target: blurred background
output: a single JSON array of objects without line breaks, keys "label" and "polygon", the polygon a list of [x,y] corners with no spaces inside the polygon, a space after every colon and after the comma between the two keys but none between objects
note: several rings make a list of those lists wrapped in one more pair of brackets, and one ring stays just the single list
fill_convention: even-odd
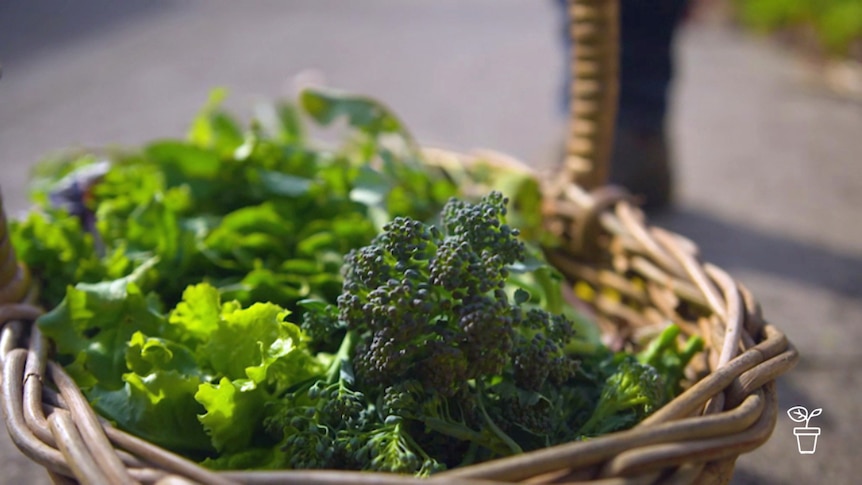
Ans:
[{"label": "blurred background", "polygon": [[[295,76],[310,69],[329,86],[376,96],[397,111],[422,143],[462,150],[484,147],[508,153],[536,166],[549,166],[558,150],[565,124],[559,106],[565,59],[559,12],[554,0],[371,0],[352,2],[331,0],[251,1],[126,1],[7,0],[0,3],[0,183],[7,212],[15,214],[28,208],[25,187],[29,170],[42,156],[65,147],[137,144],[157,137],[180,136],[213,87],[226,86],[230,92],[228,107],[245,116],[257,101],[292,95]],[[862,393],[862,214],[862,0],[693,0],[675,41],[677,72],[672,86],[668,128],[676,180],[674,208],[650,220],[697,241],[705,259],[725,268],[757,296],[768,319],[783,329],[800,350],[802,361],[779,385],[781,410],[794,406],[823,407],[817,454],[799,456],[790,419],[781,411],[772,439],[763,447],[740,458],[733,484],[851,483],[862,470],[856,457],[862,445],[858,407]],[[47,483],[46,474],[19,453],[0,430],[0,483]]]}]

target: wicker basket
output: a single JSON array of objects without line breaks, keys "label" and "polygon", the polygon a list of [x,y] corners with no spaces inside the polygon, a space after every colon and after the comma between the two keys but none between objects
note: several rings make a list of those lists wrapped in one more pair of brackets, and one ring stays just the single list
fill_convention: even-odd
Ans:
[{"label": "wicker basket", "polygon": [[[534,483],[651,484],[728,483],[737,457],[767,441],[774,427],[777,413],[776,378],[794,365],[799,355],[780,331],[765,321],[753,296],[719,268],[699,260],[696,245],[681,236],[645,224],[643,215],[622,190],[604,186],[616,101],[618,0],[576,0],[570,5],[572,38],[580,46],[572,60],[574,77],[571,135],[562,175],[545,184],[545,224],[565,241],[564,247],[546,251],[548,259],[574,283],[594,289],[592,309],[604,332],[625,341],[640,330],[670,320],[679,324],[685,334],[703,336],[707,347],[688,370],[693,383],[686,391],[631,430],[444,472],[426,480],[388,474],[324,471],[244,472],[216,473],[119,430],[98,417],[69,376],[49,356],[49,344],[32,323],[43,311],[34,305],[38,293],[26,267],[17,262],[6,232],[7,224],[0,205],[0,395],[7,429],[16,445],[29,458],[45,467],[57,483],[303,483],[402,484],[436,482],[469,484],[516,482]],[[469,157],[428,150],[428,158],[439,160],[448,156],[469,162]],[[510,163],[502,157],[493,157],[496,163]]]}]

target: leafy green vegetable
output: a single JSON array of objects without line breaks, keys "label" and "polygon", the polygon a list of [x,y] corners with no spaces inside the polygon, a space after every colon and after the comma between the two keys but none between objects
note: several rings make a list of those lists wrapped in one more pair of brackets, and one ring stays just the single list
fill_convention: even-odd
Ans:
[{"label": "leafy green vegetable", "polygon": [[69,288],[65,300],[55,309],[37,321],[45,335],[57,342],[58,355],[71,363],[69,370],[98,411],[125,429],[167,448],[194,455],[204,456],[213,452],[229,453],[243,451],[260,438],[265,410],[288,388],[322,373],[327,363],[325,356],[316,357],[308,351],[305,336],[297,326],[284,320],[289,312],[272,303],[256,303],[245,309],[236,301],[222,303],[216,288],[203,284],[189,287],[175,310],[166,315],[159,311],[152,295],[144,295],[135,281],[143,278],[152,264],[139,268],[131,277],[95,284],[82,284]]},{"label": "leafy green vegetable", "polygon": [[[115,390],[97,384],[89,388],[84,388],[85,394],[99,413],[115,422],[119,427],[160,446],[193,456],[211,452],[212,445],[196,416],[203,412],[201,405],[193,398],[201,383],[201,379],[193,367],[184,371],[171,369],[173,363],[171,358],[164,367],[154,365],[145,371],[140,369],[122,374],[123,385]],[[160,350],[170,357],[171,352],[165,347]],[[137,332],[137,339],[150,339]]]},{"label": "leafy green vegetable", "polygon": [[[302,98],[314,117],[327,122],[347,114],[356,140],[335,151],[316,149],[305,137],[295,108],[284,103],[269,113],[266,130],[257,120],[244,133],[237,122],[218,107],[225,94],[218,90],[193,123],[187,140],[159,140],[136,151],[115,152],[106,166],[100,158],[87,154],[42,170],[34,196],[41,209],[13,227],[13,238],[22,258],[46,284],[42,302],[50,308],[58,304],[69,284],[121,277],[153,256],[159,259],[144,291],[157,288],[161,301],[170,306],[176,304],[187,286],[206,281],[245,304],[269,300],[301,313],[296,301],[309,298],[334,299],[340,290],[339,270],[344,253],[368,243],[381,226],[396,215],[430,219],[457,189],[444,175],[423,168],[411,137],[388,109],[371,100],[333,93],[306,91]],[[62,185],[67,196],[63,205],[75,210],[59,210],[51,205]],[[95,176],[87,176],[97,165],[101,171]]]},{"label": "leafy green vegetable", "polygon": [[[679,391],[685,365],[700,348],[695,338],[680,349],[678,329],[671,327],[636,360],[631,355],[613,354],[601,345],[596,328],[563,302],[563,277],[545,263],[536,244],[553,244],[543,229],[541,192],[535,177],[523,171],[429,166],[399,118],[373,99],[330,91],[303,91],[299,105],[281,104],[261,109],[246,129],[219,107],[225,93],[217,90],[190,127],[187,140],[159,140],[135,150],[80,155],[41,167],[34,188],[35,209],[25,220],[12,223],[11,238],[19,254],[43,283],[42,304],[54,309],[37,320],[44,334],[56,343],[56,355],[100,414],[140,437],[217,469],[306,467],[386,471],[421,475],[631,426]],[[307,141],[301,114],[327,125],[346,120],[350,136],[335,148],[323,149]]]},{"label": "leafy green vegetable", "polygon": [[140,331],[150,335],[159,335],[165,319],[159,314],[157,301],[144,294],[137,283],[145,274],[146,269],[154,264],[152,260],[128,277],[92,284],[83,283],[68,289],[66,297],[60,305],[39,319],[39,325],[45,335],[55,340],[58,354],[71,356],[75,359],[76,381],[98,382],[101,387],[113,390],[122,386],[122,377],[126,369],[126,346],[133,334]]},{"label": "leafy green vegetable", "polygon": [[25,261],[36,276],[42,279],[42,300],[54,305],[61,300],[66,290],[66,286],[75,282],[85,282],[94,283],[106,278],[122,276],[127,269],[121,248],[114,252],[107,258],[101,260],[96,253],[93,235],[85,232],[79,219],[57,209],[48,209],[44,211],[33,211],[22,221],[14,220],[10,221],[10,239],[20,260]]}]

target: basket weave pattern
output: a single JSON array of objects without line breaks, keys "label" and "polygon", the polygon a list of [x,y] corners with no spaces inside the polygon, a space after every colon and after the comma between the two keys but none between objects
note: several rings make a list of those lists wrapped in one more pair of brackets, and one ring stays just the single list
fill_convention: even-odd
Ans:
[{"label": "basket weave pattern", "polygon": [[[325,471],[235,472],[216,473],[115,428],[97,416],[71,378],[50,357],[50,345],[32,322],[44,311],[35,305],[39,292],[26,267],[16,261],[0,199],[0,399],[7,428],[15,444],[28,457],[46,468],[56,483],[298,483],[406,484],[435,482],[460,484],[525,483],[655,484],[728,483],[736,457],[765,443],[773,430],[777,414],[775,379],[794,365],[799,354],[778,329],[765,321],[754,297],[723,270],[699,259],[697,245],[681,236],[649,225],[624,191],[604,186],[616,98],[617,0],[577,0],[571,4],[572,36],[578,43],[580,53],[572,61],[574,82],[571,132],[561,176],[545,184],[545,224],[564,244],[545,252],[548,260],[574,284],[589,287],[595,296],[589,306],[604,333],[620,345],[631,344],[639,333],[673,320],[686,335],[700,335],[705,341],[705,350],[687,369],[690,387],[633,429],[581,442],[576,442],[445,472],[426,480],[386,474]],[[428,151],[427,156],[453,156],[469,163],[469,157]]]}]

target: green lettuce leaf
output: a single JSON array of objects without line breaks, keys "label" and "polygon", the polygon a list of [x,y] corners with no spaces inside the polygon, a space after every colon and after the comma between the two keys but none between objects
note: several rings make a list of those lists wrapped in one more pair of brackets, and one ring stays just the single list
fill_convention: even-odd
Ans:
[{"label": "green lettuce leaf", "polygon": [[44,335],[55,342],[57,353],[67,361],[76,360],[78,371],[85,375],[72,376],[80,380],[96,380],[104,389],[118,389],[123,386],[123,374],[127,372],[126,359],[127,344],[134,333],[140,331],[150,335],[160,335],[165,327],[166,319],[159,311],[160,303],[155,299],[147,296],[140,290],[139,281],[157,261],[151,260],[129,276],[114,280],[91,284],[80,283],[74,287],[69,287],[65,298],[55,309],[39,318],[37,322]]},{"label": "green lettuce leaf", "polygon": [[216,372],[233,380],[248,379],[253,387],[264,383],[273,384],[278,389],[284,389],[324,371],[304,345],[305,338],[297,325],[284,321],[289,312],[273,303],[256,303],[243,310],[237,302],[228,302],[222,305],[218,327],[199,349],[199,353],[210,359],[210,365]]},{"label": "green lettuce leaf", "polygon": [[40,280],[42,292],[42,301],[49,307],[54,307],[61,301],[65,294],[67,286],[82,282],[94,283],[106,278],[121,276],[125,266],[121,260],[117,266],[109,257],[102,261],[96,253],[93,236],[84,230],[79,219],[61,210],[49,209],[42,212],[32,211],[24,220],[10,220],[9,237],[19,260],[27,264],[36,278]]},{"label": "green lettuce leaf", "polygon": [[212,453],[213,446],[202,425],[195,417],[205,410],[194,398],[201,385],[201,379],[194,375],[184,374],[175,370],[164,370],[153,367],[150,372],[142,375],[132,372],[123,375],[124,385],[119,389],[113,390],[97,385],[85,393],[98,412],[115,423],[121,428],[157,445],[192,456],[202,457]]},{"label": "green lettuce leaf", "polygon": [[[212,456],[214,452],[238,453],[258,447],[274,447],[276,439],[265,432],[263,423],[267,410],[274,406],[285,389],[324,373],[328,360],[311,354],[306,347],[307,338],[298,326],[285,320],[290,312],[273,303],[256,303],[245,309],[236,301],[223,302],[216,288],[205,283],[187,287],[180,303],[168,315],[164,315],[156,298],[143,293],[140,283],[157,262],[152,260],[125,278],[93,284],[82,284],[68,288],[65,299],[56,309],[40,318],[37,323],[45,334],[57,343],[57,353],[68,363],[67,367],[97,411],[120,427],[160,446],[200,459]],[[270,460],[273,455],[262,453],[260,458]],[[246,461],[257,455],[243,455]]]},{"label": "green lettuce leaf", "polygon": [[194,397],[204,410],[199,416],[200,422],[211,438],[213,446],[219,451],[232,452],[248,449],[263,431],[264,411],[275,402],[284,389],[323,373],[325,368],[324,363],[309,352],[304,344],[308,340],[299,327],[284,320],[290,312],[273,303],[256,303],[245,309],[236,301],[221,303],[218,291],[206,283],[187,288],[183,300],[171,314],[169,320],[180,339],[196,343],[197,359],[201,366],[211,370],[219,378],[201,384]]},{"label": "green lettuce leaf", "polygon": [[186,288],[183,294],[183,299],[169,315],[169,322],[176,327],[175,333],[180,341],[197,344],[204,341],[218,328],[220,315],[220,296],[217,289],[207,284],[198,284]]},{"label": "green lettuce leaf", "polygon": [[252,385],[247,380],[238,380],[232,381],[224,376],[217,384],[206,383],[200,386],[194,397],[206,411],[197,418],[210,436],[213,446],[220,452],[235,452],[247,449],[257,433],[263,432],[263,418],[267,402],[275,401],[265,391]]}]

